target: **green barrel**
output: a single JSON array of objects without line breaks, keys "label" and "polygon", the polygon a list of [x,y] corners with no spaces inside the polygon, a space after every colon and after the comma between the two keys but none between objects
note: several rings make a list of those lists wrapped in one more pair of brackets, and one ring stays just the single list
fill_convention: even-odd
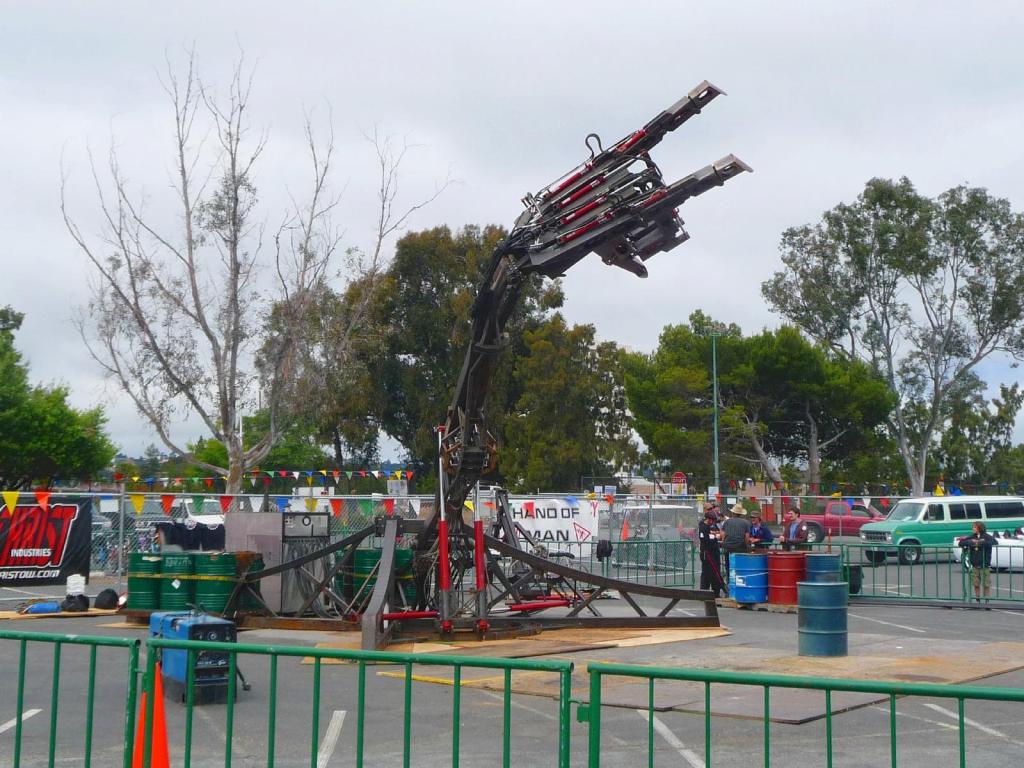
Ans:
[{"label": "green barrel", "polygon": [[195,573],[197,577],[195,589],[195,601],[197,606],[210,613],[223,613],[236,584],[236,557],[234,553],[202,553],[195,555]]},{"label": "green barrel", "polygon": [[[375,569],[381,558],[381,549],[357,549],[353,558],[352,579],[352,594],[357,595],[362,590],[360,600],[368,599],[375,585],[377,573]],[[411,603],[415,598],[415,588],[411,565],[413,558],[413,553],[411,549],[396,549],[396,571],[400,574],[398,578],[399,586],[407,601]],[[335,580],[335,588],[338,594],[344,594],[343,578],[340,574]]]},{"label": "green barrel", "polygon": [[154,610],[160,607],[160,581],[158,577],[161,571],[161,556],[138,552],[129,553],[128,570],[128,594],[126,608],[136,610]]},{"label": "green barrel", "polygon": [[848,593],[849,585],[845,582],[816,582],[800,581],[798,585],[798,652],[800,656],[834,657],[848,655]]},{"label": "green barrel", "polygon": [[840,554],[824,553],[807,553],[806,558],[806,581],[817,582],[837,582],[842,580],[842,558]]},{"label": "green barrel", "polygon": [[[242,610],[258,610],[264,607],[261,603],[249,590],[245,590],[241,597],[239,607]],[[257,556],[253,561],[248,570],[248,573],[254,573],[264,570],[265,566],[262,556]],[[250,584],[250,589],[252,589],[262,596],[260,582],[257,581]]]},{"label": "green barrel", "polygon": [[186,553],[165,553],[162,557],[162,561],[160,585],[160,606],[162,610],[175,610],[184,609],[194,602],[195,588],[195,582],[190,578],[193,573],[193,555]]}]

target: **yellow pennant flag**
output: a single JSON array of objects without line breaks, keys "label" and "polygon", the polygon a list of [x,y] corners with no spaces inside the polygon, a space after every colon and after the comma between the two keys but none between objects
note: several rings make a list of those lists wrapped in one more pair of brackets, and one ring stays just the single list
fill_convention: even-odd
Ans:
[{"label": "yellow pennant flag", "polygon": [[131,494],[129,497],[132,505],[135,509],[136,515],[140,515],[145,502],[145,496],[141,494]]},{"label": "yellow pennant flag", "polygon": [[19,491],[3,491],[2,494],[6,509],[7,512],[13,516],[19,497]]},{"label": "yellow pennant flag", "polygon": [[305,506],[309,512],[315,512],[316,508],[316,502],[317,502],[316,498],[311,497],[306,499],[305,500]]},{"label": "yellow pennant flag", "polygon": [[471,511],[475,511],[474,505],[473,502],[467,499],[464,503],[464,507],[470,510]]}]

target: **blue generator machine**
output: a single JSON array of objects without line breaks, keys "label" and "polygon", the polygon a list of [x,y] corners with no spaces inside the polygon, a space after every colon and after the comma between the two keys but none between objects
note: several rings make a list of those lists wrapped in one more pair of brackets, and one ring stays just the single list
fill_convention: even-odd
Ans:
[{"label": "blue generator machine", "polygon": [[[236,627],[234,622],[218,617],[191,611],[172,611],[168,612],[155,612],[150,615],[150,636],[159,638],[228,643],[236,643]],[[229,652],[220,651],[198,651],[193,654],[194,701],[202,701],[220,698],[227,690],[230,672]],[[177,696],[182,701],[186,699],[189,670],[189,652],[184,649],[164,648],[161,652],[161,668],[164,686],[172,696]],[[245,690],[249,690],[249,686],[239,672]]]}]

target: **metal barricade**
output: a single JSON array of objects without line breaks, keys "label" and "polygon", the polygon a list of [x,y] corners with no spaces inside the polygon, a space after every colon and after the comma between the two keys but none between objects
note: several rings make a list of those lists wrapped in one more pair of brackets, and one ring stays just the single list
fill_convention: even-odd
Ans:
[{"label": "metal barricade", "polygon": [[[764,768],[769,768],[772,763],[771,718],[772,691],[780,688],[820,691],[824,694],[825,712],[825,755],[827,768],[833,767],[833,724],[832,693],[837,692],[876,694],[887,697],[889,712],[889,757],[892,768],[898,767],[896,712],[897,697],[939,698],[957,701],[959,760],[960,768],[966,768],[965,701],[1024,702],[1024,689],[965,685],[951,685],[796,676],[681,668],[661,668],[594,662],[588,664],[590,703],[580,707],[579,719],[589,724],[588,768],[598,768],[602,765],[601,736],[601,705],[604,678],[625,677],[648,681],[649,688],[647,749],[648,765],[654,765],[655,686],[657,681],[686,681],[704,684],[704,767],[713,766],[712,701],[713,685],[743,686],[763,689],[763,707],[759,742],[762,750]],[[638,758],[628,764],[640,764]]]},{"label": "metal barricade", "polygon": [[135,639],[83,636],[1,630],[0,645],[8,641],[18,643],[17,688],[15,699],[15,729],[12,765],[17,768],[21,765],[23,745],[23,722],[25,718],[25,695],[27,652],[29,643],[49,644],[53,649],[51,674],[50,717],[47,751],[47,765],[54,766],[56,756],[60,694],[62,650],[66,646],[84,646],[88,648],[88,673],[86,687],[82,764],[87,768],[92,765],[96,687],[97,653],[99,648],[119,648],[127,650],[126,679],[126,694],[124,712],[124,747],[120,761],[124,768],[130,768],[133,748],[133,729],[136,698],[140,641]]},{"label": "metal barricade", "polygon": [[[310,721],[310,766],[317,766],[322,663],[326,660],[348,661],[357,665],[357,723],[354,761],[356,766],[366,765],[365,742],[367,699],[366,667],[378,664],[396,665],[403,668],[402,760],[404,767],[412,764],[411,730],[413,721],[412,683],[414,665],[450,668],[452,672],[451,765],[458,766],[460,761],[460,740],[462,671],[467,668],[499,670],[503,676],[502,701],[502,766],[512,766],[512,672],[517,671],[550,673],[558,676],[558,725],[557,766],[568,768],[570,753],[570,705],[572,662],[561,660],[533,660],[385,652],[192,641],[154,638],[147,642],[146,670],[143,687],[149,701],[153,699],[158,649],[186,650],[188,677],[185,686],[184,766],[190,766],[192,757],[192,720],[194,708],[194,673],[197,654],[215,652],[229,655],[226,707],[225,741],[223,766],[230,768],[232,761],[235,710],[237,695],[235,679],[239,655],[269,657],[266,765],[272,768],[275,762],[275,742],[278,708],[278,659],[283,658],[311,658],[313,663],[311,692],[312,714]],[[146,707],[142,764],[148,768],[151,760],[153,732],[153,708]]]}]

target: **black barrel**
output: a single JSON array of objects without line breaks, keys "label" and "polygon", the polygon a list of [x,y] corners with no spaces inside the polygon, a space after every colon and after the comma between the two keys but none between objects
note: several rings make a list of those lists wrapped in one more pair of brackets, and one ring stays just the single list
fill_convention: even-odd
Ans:
[{"label": "black barrel", "polygon": [[798,638],[799,656],[831,657],[844,656],[848,654],[848,618],[847,614],[849,585],[845,582],[805,582],[798,583]]}]

